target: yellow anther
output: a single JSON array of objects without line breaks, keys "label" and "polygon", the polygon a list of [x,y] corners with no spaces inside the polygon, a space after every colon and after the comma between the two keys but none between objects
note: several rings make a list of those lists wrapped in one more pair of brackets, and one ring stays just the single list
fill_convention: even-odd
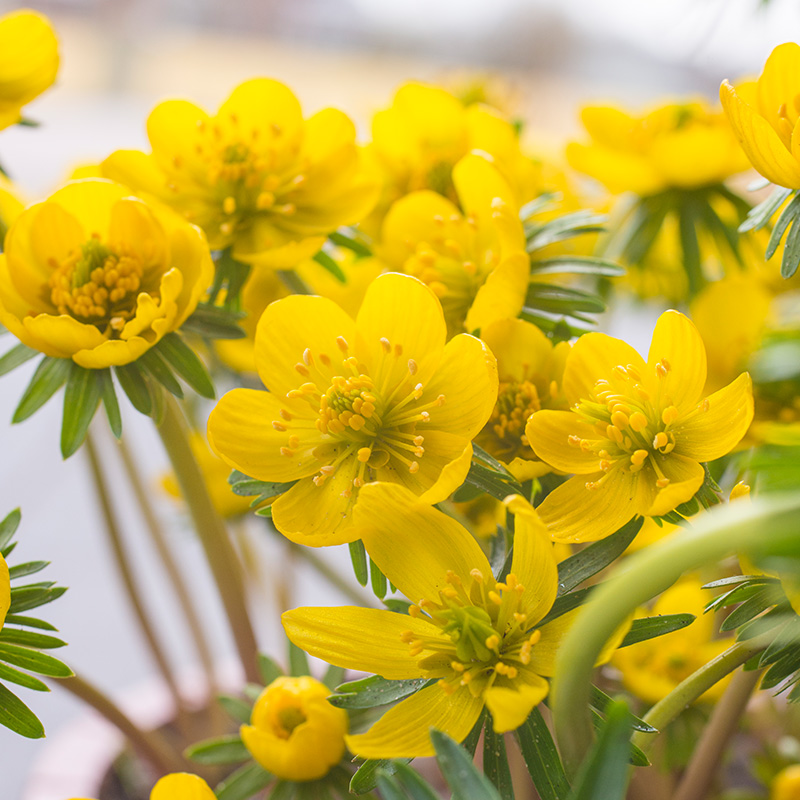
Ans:
[{"label": "yellow anther", "polygon": [[256,206],[258,210],[266,210],[273,206],[275,202],[275,197],[273,193],[268,191],[265,191],[258,194],[256,201]]},{"label": "yellow anther", "polygon": [[514,612],[513,616],[514,620],[518,623],[523,623],[527,618],[527,614],[518,612]]},{"label": "yellow anther", "polygon": [[223,204],[223,209],[224,213],[230,215],[236,212],[236,202],[235,197],[229,196],[224,199]]},{"label": "yellow anther", "polygon": [[295,370],[300,374],[307,378],[310,374],[306,365],[298,362],[295,366]]},{"label": "yellow anther", "polygon": [[647,458],[649,454],[647,450],[641,449],[637,449],[631,456],[631,463],[637,466],[643,464]]},{"label": "yellow anther", "polygon": [[655,368],[656,375],[660,378],[665,378],[669,371],[668,367],[663,360],[656,363]]},{"label": "yellow anther", "polygon": [[617,411],[611,414],[611,421],[613,425],[617,428],[621,430],[625,429],[629,425],[629,420],[628,416],[624,413],[620,411]]},{"label": "yellow anther", "polygon": [[634,365],[629,364],[625,366],[628,374],[633,380],[637,381],[641,381],[641,376],[638,370]]},{"label": "yellow anther", "polygon": [[641,399],[646,401],[650,399],[650,394],[641,384],[637,383],[634,386],[634,390]]},{"label": "yellow anther", "polygon": [[273,421],[272,424],[273,428],[278,431],[285,432],[287,429],[285,425],[280,422],[276,421]]},{"label": "yellow anther", "polygon": [[414,398],[418,399],[422,396],[423,390],[423,384],[418,383],[414,388],[412,393]]},{"label": "yellow anther", "polygon": [[455,687],[450,684],[443,679],[438,681],[438,685],[444,692],[448,696],[452,695],[455,691]]},{"label": "yellow anther", "polygon": [[607,472],[611,469],[612,465],[608,459],[601,459],[599,463],[599,467],[602,471]]},{"label": "yellow anther", "polygon": [[600,482],[588,481],[585,484],[585,488],[588,490],[598,490],[600,487]]},{"label": "yellow anther", "polygon": [[617,365],[612,368],[612,372],[618,377],[623,378],[627,378],[628,374],[624,366],[620,365]]},{"label": "yellow anther", "polygon": [[451,668],[456,672],[463,673],[466,669],[464,665],[459,662],[455,661],[451,661],[450,664]]},{"label": "yellow anther", "polygon": [[322,467],[319,470],[321,474],[330,475],[335,472],[335,467],[332,465],[326,465]]},{"label": "yellow anther", "polygon": [[613,425],[607,425],[606,429],[606,433],[609,439],[611,439],[621,445],[623,441],[623,435],[619,428],[618,428]]},{"label": "yellow anther", "polygon": [[233,224],[229,222],[225,222],[220,225],[220,232],[226,236],[230,235],[233,231]]},{"label": "yellow anther", "polygon": [[380,341],[381,346],[385,353],[390,353],[391,349],[391,344],[387,338],[381,336]]},{"label": "yellow anther", "polygon": [[568,444],[575,447],[579,447],[581,443],[581,437],[574,435],[568,435]]},{"label": "yellow anther", "polygon": [[422,612],[419,606],[413,603],[408,609],[408,614],[413,618],[418,618],[421,616]]},{"label": "yellow anther", "polygon": [[613,414],[619,412],[629,416],[631,415],[632,409],[624,403],[616,402],[612,404],[611,410]]},{"label": "yellow anther", "polygon": [[483,573],[479,569],[475,568],[470,571],[470,575],[476,583],[482,583],[484,579]]},{"label": "yellow anther", "polygon": [[345,338],[339,335],[336,339],[336,343],[340,350],[344,353],[348,352],[349,347],[347,342]]},{"label": "yellow anther", "polygon": [[417,461],[412,461],[410,466],[409,467],[409,472],[413,474],[417,473],[419,470],[419,465]]},{"label": "yellow anther", "polygon": [[502,599],[500,595],[496,591],[492,590],[492,591],[488,592],[488,596],[491,601],[498,606],[502,604]]},{"label": "yellow anther", "polygon": [[488,649],[492,650],[496,650],[499,646],[501,639],[497,634],[493,634],[486,638],[485,645]]},{"label": "yellow anther", "polygon": [[657,488],[662,489],[667,487],[671,480],[665,477],[663,477],[656,480],[656,484]]},{"label": "yellow anther", "polygon": [[414,437],[413,442],[416,446],[421,446],[424,442],[424,436],[420,435],[418,435]]},{"label": "yellow anther", "polygon": [[358,414],[353,414],[348,421],[349,426],[354,430],[358,431],[362,429],[366,423],[366,421],[364,417]]},{"label": "yellow anther", "polygon": [[708,411],[710,407],[710,403],[707,397],[699,404],[699,408],[704,412]]},{"label": "yellow anther", "polygon": [[367,447],[361,447],[357,452],[357,457],[360,462],[364,463],[368,462],[372,452],[371,448]]},{"label": "yellow anther", "polygon": [[641,432],[647,427],[648,423],[647,417],[641,412],[637,411],[632,414],[629,419],[629,426],[636,432]]},{"label": "yellow anther", "polygon": [[665,425],[670,425],[674,423],[678,418],[679,414],[678,409],[674,406],[668,406],[662,413],[662,420]]},{"label": "yellow anther", "polygon": [[300,446],[300,441],[299,437],[295,435],[291,435],[288,440],[288,443],[291,448],[296,449]]},{"label": "yellow anther", "polygon": [[657,448],[661,448],[668,444],[668,438],[666,433],[660,430],[655,436],[653,440],[653,447]]},{"label": "yellow anther", "polygon": [[412,376],[416,374],[418,370],[418,365],[414,359],[408,359],[408,368],[409,372]]},{"label": "yellow anther", "polygon": [[281,447],[280,450],[280,454],[283,456],[287,457],[291,457],[295,454],[292,450],[287,447]]},{"label": "yellow anther", "polygon": [[551,380],[549,387],[549,393],[552,398],[556,398],[559,393],[559,388],[557,383],[555,380]]}]

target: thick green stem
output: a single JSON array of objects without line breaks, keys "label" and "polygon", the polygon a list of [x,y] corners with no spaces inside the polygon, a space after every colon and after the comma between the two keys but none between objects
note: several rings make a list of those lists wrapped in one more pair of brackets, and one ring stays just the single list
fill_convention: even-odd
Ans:
[{"label": "thick green stem", "polygon": [[186,771],[190,767],[179,753],[175,751],[163,735],[157,731],[145,731],[139,728],[117,705],[98,689],[76,675],[70,678],[57,681],[58,685],[88,705],[121,731],[128,739],[133,747],[144,758],[161,774]]},{"label": "thick green stem", "polygon": [[248,682],[258,682],[260,678],[257,660],[257,646],[247,607],[241,571],[224,522],[213,505],[202,473],[191,449],[185,419],[176,401],[170,396],[166,396],[164,415],[158,429],[202,545],[225,610],[235,643]]},{"label": "thick green stem", "polygon": [[592,670],[605,644],[636,608],[669,587],[685,572],[734,552],[747,551],[751,553],[766,552],[770,546],[788,543],[797,537],[800,496],[791,495],[715,508],[695,519],[692,528],[636,554],[615,570],[614,576],[596,589],[591,600],[583,609],[559,649],[552,688],[551,699],[556,733],[565,767],[569,775],[574,775],[593,742],[593,732],[589,709],[589,698]]},{"label": "thick green stem", "polygon": [[112,550],[129,602],[152,654],[175,705],[178,723],[181,729],[185,729],[185,708],[174,676],[168,660],[162,648],[142,601],[145,592],[136,582],[124,545],[104,473],[98,457],[92,436],[87,434],[85,446],[105,523],[105,527]]}]

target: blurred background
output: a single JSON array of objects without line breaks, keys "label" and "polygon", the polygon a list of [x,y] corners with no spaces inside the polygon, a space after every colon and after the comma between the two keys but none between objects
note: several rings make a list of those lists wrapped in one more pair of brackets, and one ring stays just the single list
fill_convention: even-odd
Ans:
[{"label": "blurred background", "polygon": [[[267,75],[284,81],[296,92],[308,113],[332,104],[351,114],[366,139],[372,113],[389,104],[393,90],[405,80],[446,81],[473,72],[501,79],[514,115],[524,119],[527,141],[556,154],[570,136],[579,134],[577,110],[585,102],[613,101],[639,108],[669,96],[700,94],[714,98],[721,80],[757,73],[774,45],[799,36],[800,4],[793,0],[439,0],[52,0],[27,4],[51,16],[62,41],[62,68],[56,86],[26,109],[26,115],[42,124],[38,129],[14,127],[0,134],[0,159],[30,201],[53,190],[78,165],[97,162],[116,148],[147,148],[143,122],[156,101],[181,95],[213,108],[244,78]],[[23,512],[18,559],[51,559],[46,577],[72,587],[66,596],[45,611],[71,645],[61,656],[116,697],[151,678],[154,672],[126,606],[110,559],[82,452],[63,464],[57,451],[61,404],[56,400],[26,423],[12,428],[8,422],[32,372],[33,361],[0,382],[0,517],[18,505]],[[148,463],[148,482],[206,611],[204,623],[222,635],[223,627],[203,564],[180,508],[157,488],[166,459],[148,421],[130,413],[124,422],[139,459]],[[66,774],[62,780],[42,776],[36,764],[45,746],[0,730],[0,794],[4,800],[68,797],[77,792]],[[135,561],[146,577],[146,605],[169,619],[175,606],[142,535],[137,509],[124,491],[118,499]],[[57,689],[51,697],[23,695],[44,721],[51,741],[68,743],[81,707]],[[264,541],[263,529],[258,531],[260,567],[276,577],[285,556],[282,543]],[[193,652],[175,631],[167,630],[169,650],[176,662],[189,669]],[[268,621],[260,633],[266,649],[279,657],[276,624]],[[342,602],[330,589],[304,589],[304,602]],[[112,482],[123,486],[107,437],[101,436]],[[328,550],[324,556],[347,565],[347,553]],[[0,0],[0,15],[20,6]]]}]

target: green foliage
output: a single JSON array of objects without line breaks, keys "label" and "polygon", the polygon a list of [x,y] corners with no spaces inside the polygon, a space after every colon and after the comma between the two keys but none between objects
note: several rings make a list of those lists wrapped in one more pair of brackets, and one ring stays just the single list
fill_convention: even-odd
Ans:
[{"label": "green foliage", "polygon": [[509,471],[497,460],[473,442],[473,460],[464,484],[455,491],[454,498],[456,502],[471,499],[476,496],[476,492],[485,492],[496,499],[503,500],[511,494],[524,494],[523,488]]},{"label": "green foliage", "polygon": [[297,481],[283,483],[279,482],[266,482],[251,478],[237,470],[233,470],[228,479],[232,492],[238,496],[253,497],[251,508],[272,500],[292,487]]},{"label": "green foliage", "polygon": [[625,647],[679,630],[691,624],[697,618],[693,615],[686,613],[648,617],[634,620],[630,629],[618,647]]},{"label": "green foliage", "polygon": [[201,303],[181,327],[183,332],[194,335],[206,340],[234,340],[247,337],[245,331],[240,327],[239,322],[246,317],[246,313],[218,307],[209,303]]},{"label": "green foliage", "polygon": [[388,680],[378,676],[374,676],[342,684],[336,687],[336,693],[328,699],[331,704],[338,707],[348,709],[357,709],[370,708],[395,702],[411,695],[433,682],[426,679]]},{"label": "green foliage", "polygon": [[562,800],[566,797],[569,787],[559,755],[549,730],[538,709],[534,708],[525,723],[516,730],[515,735],[531,778],[541,800]]},{"label": "green foliage", "polygon": [[255,763],[250,763],[242,767],[227,778],[214,788],[217,800],[246,800],[266,788],[274,779],[272,775]]},{"label": "green foliage", "polygon": [[476,768],[470,755],[451,738],[444,733],[436,730],[431,730],[430,734],[440,769],[452,792],[452,800],[501,800],[500,796],[495,788],[486,776]]},{"label": "green foliage", "polygon": [[346,276],[337,262],[324,250],[321,250],[313,256],[313,260],[319,264],[337,280],[345,285],[346,281]]},{"label": "green foliage", "polygon": [[[205,307],[215,307],[221,294],[224,298],[219,305],[224,312],[241,312],[241,300],[240,295],[250,273],[251,266],[238,261],[233,258],[231,247],[224,250],[214,252],[215,274]],[[208,338],[222,338],[209,336]]]},{"label": "green foliage", "polygon": [[206,740],[196,743],[185,750],[184,755],[191,760],[203,765],[214,765],[238,763],[250,760],[250,754],[239,735],[229,735]]}]

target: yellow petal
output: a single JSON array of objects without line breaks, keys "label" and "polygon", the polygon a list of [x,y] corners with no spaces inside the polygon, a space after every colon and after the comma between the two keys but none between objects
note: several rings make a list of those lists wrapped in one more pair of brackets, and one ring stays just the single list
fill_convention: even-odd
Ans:
[{"label": "yellow petal", "polygon": [[676,441],[675,454],[686,456],[697,461],[711,461],[731,451],[744,436],[753,418],[753,405],[752,382],[749,373],[742,373],[736,380],[711,395],[683,418],[679,419],[673,429]]},{"label": "yellow petal", "polygon": [[214,800],[215,795],[204,780],[194,775],[186,773],[176,773],[164,777],[159,780],[151,792],[150,800]]},{"label": "yellow petal", "polygon": [[[463,437],[439,431],[432,431],[425,435],[426,453],[421,463],[420,473],[424,473],[431,482],[431,473],[435,474],[435,479],[425,491],[420,494],[420,501],[433,504],[443,501],[465,481],[470,466],[473,452],[471,443]],[[438,460],[441,466],[435,466]]]},{"label": "yellow petal", "polygon": [[566,157],[571,167],[596,179],[614,193],[631,191],[641,196],[646,196],[661,191],[664,187],[663,179],[645,158],[635,153],[623,152],[615,148],[598,145],[584,145],[571,141],[566,148]]},{"label": "yellow petal", "polygon": [[686,410],[700,398],[705,385],[707,372],[705,348],[701,337],[694,324],[685,316],[676,311],[671,310],[663,313],[659,318],[654,331],[648,357],[648,366],[652,372],[658,362],[666,362],[667,375],[657,380],[661,409],[673,404],[681,411]]},{"label": "yellow petal", "polygon": [[[670,482],[665,488],[658,490],[652,503],[646,512],[648,516],[660,516],[673,510],[679,505],[691,499],[703,483],[705,474],[703,467],[695,460],[677,454],[673,452],[664,457],[659,455],[655,457],[664,475]],[[640,475],[640,482],[645,480],[644,469]]]},{"label": "yellow petal", "polygon": [[101,163],[101,170],[103,177],[164,199],[169,197],[167,186],[168,180],[158,165],[156,159],[151,155],[137,150],[117,150],[110,155]]},{"label": "yellow petal", "polygon": [[[354,321],[329,299],[315,296],[292,295],[273,302],[267,307],[258,323],[255,344],[256,365],[261,379],[267,388],[281,398],[307,381],[307,375],[295,368],[298,364],[304,369],[303,353],[308,350],[316,365],[326,375],[341,374],[341,362],[346,356],[336,339],[342,336],[352,356],[356,338]],[[325,368],[323,355],[330,359],[331,367]],[[329,386],[320,386],[323,393]],[[298,320],[304,323],[298,326]]]},{"label": "yellow petal", "polygon": [[[319,470],[320,462],[311,454],[318,441],[302,441],[291,457],[281,454],[281,448],[288,447],[288,440],[292,433],[291,423],[285,421],[279,412],[289,406],[268,392],[239,388],[228,392],[219,401],[209,416],[208,427],[208,439],[212,450],[229,465],[249,476],[264,481],[286,482],[313,475]],[[272,421],[277,421],[281,430],[274,427]]]},{"label": "yellow petal", "polygon": [[10,576],[8,567],[6,561],[0,553],[0,629],[2,629],[6,616],[10,607]]},{"label": "yellow petal", "polygon": [[[107,339],[95,326],[82,323],[75,319],[66,315],[52,316],[45,314],[40,314],[34,317],[25,317],[22,321],[25,331],[42,343],[50,350],[48,354],[60,357],[70,357],[82,350],[90,350],[100,346]],[[41,348],[43,352],[48,352]]]},{"label": "yellow petal", "polygon": [[[467,215],[475,216],[479,225],[490,223],[498,199],[504,204],[512,208],[516,208],[516,199],[510,186],[492,162],[490,155],[471,153],[463,157],[454,167],[452,176],[462,208]],[[522,241],[524,241],[521,222],[519,222],[519,229]]]},{"label": "yellow petal", "polygon": [[143,266],[145,282],[156,271],[160,274],[167,266],[167,240],[165,231],[148,205],[138,198],[131,197],[118,201],[112,208],[109,230],[109,243],[112,248],[122,245],[138,257]]},{"label": "yellow petal", "polygon": [[157,105],[150,114],[146,124],[148,137],[152,147],[154,159],[161,168],[168,172],[174,170],[175,163],[189,162],[198,173],[197,177],[202,181],[204,177],[199,174],[200,163],[195,166],[193,159],[195,145],[200,142],[200,128],[210,124],[209,114],[195,104],[185,100],[168,100]]},{"label": "yellow petal", "polygon": [[423,677],[423,672],[417,665],[417,657],[410,656],[410,646],[400,638],[408,630],[420,636],[442,636],[439,629],[423,620],[385,610],[356,607],[304,607],[285,612],[281,618],[287,635],[293,643],[310,654],[331,664],[354,670],[372,672],[390,680],[409,679]]},{"label": "yellow petal", "polygon": [[497,733],[503,733],[514,730],[523,724],[535,706],[545,698],[549,691],[549,684],[543,677],[530,673],[525,676],[529,683],[520,683],[512,688],[494,686],[488,690],[485,695],[486,704],[492,716],[493,724],[493,730]]},{"label": "yellow petal", "polygon": [[128,196],[130,192],[126,187],[105,179],[95,178],[88,178],[67,183],[48,198],[48,203],[58,203],[74,217],[87,235],[96,234],[103,240],[107,240],[113,211],[118,201]]},{"label": "yellow petal", "polygon": [[516,252],[507,257],[488,275],[486,280],[479,288],[466,317],[466,328],[470,331],[481,330],[495,322],[515,318],[523,308],[529,282],[530,264],[527,254],[523,252]]},{"label": "yellow petal", "polygon": [[386,713],[364,734],[346,737],[348,750],[361,757],[369,759],[427,757],[435,754],[429,735],[429,729],[434,728],[447,734],[457,742],[463,741],[476,723],[484,704],[482,699],[476,698],[464,687],[448,696],[437,684],[426,688],[401,702]]},{"label": "yellow petal", "polygon": [[439,511],[421,502],[403,486],[386,483],[371,483],[360,489],[354,524],[371,557],[393,584],[414,603],[424,598],[436,599],[439,591],[447,585],[445,578],[448,571],[452,571],[466,582],[472,569],[478,569],[488,577],[491,573],[491,567],[477,542],[460,523]]},{"label": "yellow petal", "polygon": [[598,471],[599,459],[595,453],[584,451],[581,447],[570,444],[570,437],[574,436],[591,441],[597,439],[597,433],[593,427],[582,420],[578,414],[570,411],[558,411],[546,409],[533,413],[526,424],[525,435],[537,456],[558,470],[569,473],[585,474]]},{"label": "yellow petal", "polygon": [[630,145],[634,130],[638,127],[638,123],[627,113],[617,108],[610,106],[587,106],[581,109],[580,116],[581,122],[591,138],[601,144],[614,148],[626,147]]},{"label": "yellow petal", "polygon": [[774,48],[767,60],[761,75],[756,83],[756,108],[761,116],[766,119],[778,135],[784,140],[784,144],[788,146],[787,128],[790,130],[785,116],[781,119],[780,108],[788,109],[789,114],[797,113],[797,109],[792,108],[800,80],[800,46],[793,42],[787,42]]},{"label": "yellow petal", "polygon": [[749,160],[756,170],[773,183],[793,189],[800,188],[800,165],[768,122],[738,96],[735,90],[727,81],[723,81],[720,90],[720,99],[730,122]]},{"label": "yellow petal", "polygon": [[80,350],[72,355],[73,360],[80,366],[89,369],[101,369],[111,366],[118,366],[132,363],[152,347],[152,342],[140,336],[136,336],[125,340],[106,340],[93,348]]},{"label": "yellow petal", "polygon": [[481,336],[497,359],[499,377],[504,381],[521,381],[529,379],[531,375],[548,374],[553,352],[553,346],[542,331],[532,323],[519,319],[507,319],[496,322],[481,329]]},{"label": "yellow petal", "polygon": [[[601,539],[613,533],[626,523],[636,514],[637,486],[635,476],[618,469],[612,473],[598,473],[573,477],[550,493],[537,509],[539,515],[548,528],[551,538],[558,542],[588,542]],[[586,488],[587,481],[597,482],[604,477],[608,478],[599,489],[591,490]]]}]

